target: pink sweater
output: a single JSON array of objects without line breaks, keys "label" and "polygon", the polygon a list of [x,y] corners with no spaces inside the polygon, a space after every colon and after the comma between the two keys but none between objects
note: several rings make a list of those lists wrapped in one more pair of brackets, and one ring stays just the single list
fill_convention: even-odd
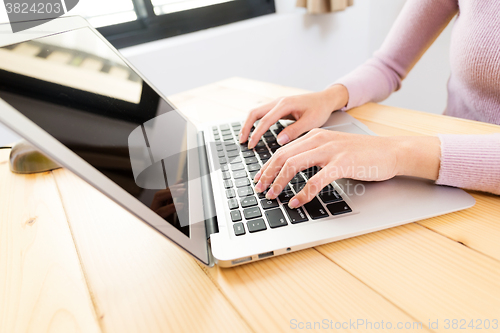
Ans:
[{"label": "pink sweater", "polygon": [[[401,87],[401,82],[454,16],[457,15],[453,28],[450,52],[451,75],[448,84],[448,101],[445,114],[500,125],[500,0],[408,0],[382,46],[371,59],[346,76],[336,82],[344,85],[349,90],[349,102],[345,109],[349,109],[371,101],[379,103]],[[437,183],[500,194],[500,133],[487,135],[439,135],[441,142],[441,166]]]}]

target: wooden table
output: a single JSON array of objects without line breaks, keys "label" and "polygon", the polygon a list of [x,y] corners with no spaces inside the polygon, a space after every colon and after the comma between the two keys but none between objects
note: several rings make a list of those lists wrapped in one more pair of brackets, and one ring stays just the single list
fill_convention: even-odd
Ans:
[{"label": "wooden table", "polygon": [[[67,170],[26,176],[10,174],[7,161],[8,151],[1,150],[0,158],[0,332],[267,332],[294,331],[310,322],[357,332],[370,331],[369,321],[374,329],[390,322],[394,331],[399,322],[407,328],[400,331],[428,331],[451,332],[452,320],[466,321],[465,331],[477,331],[468,326],[489,320],[491,328],[500,318],[500,197],[492,195],[472,192],[478,203],[470,209],[230,269],[205,267]],[[232,78],[173,96],[172,100],[196,123],[247,113],[249,109],[278,97],[306,91],[238,78]],[[498,126],[372,104],[348,112],[380,135],[433,135],[439,133],[491,133],[500,131]]]}]

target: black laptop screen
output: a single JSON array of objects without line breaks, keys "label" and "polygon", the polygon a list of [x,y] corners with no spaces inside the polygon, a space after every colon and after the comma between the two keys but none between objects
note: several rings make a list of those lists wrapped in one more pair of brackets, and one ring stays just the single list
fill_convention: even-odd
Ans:
[{"label": "black laptop screen", "polygon": [[186,138],[187,122],[124,62],[90,29],[84,28],[0,48],[0,97],[43,129],[186,235],[190,236],[188,212],[188,190],[185,184],[187,177]]}]

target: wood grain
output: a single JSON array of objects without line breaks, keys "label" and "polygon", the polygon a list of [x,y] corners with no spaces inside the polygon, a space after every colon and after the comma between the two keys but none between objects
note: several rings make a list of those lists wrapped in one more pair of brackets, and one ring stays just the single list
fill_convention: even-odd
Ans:
[{"label": "wood grain", "polygon": [[0,332],[101,332],[99,327],[67,222],[63,207],[52,175],[48,173],[31,176],[13,175],[9,170],[7,160],[9,151],[0,149]]},{"label": "wood grain", "polygon": [[463,319],[469,324],[470,320],[498,319],[500,306],[500,262],[468,248],[416,224],[407,225],[321,246],[316,249],[335,262],[402,309],[424,323],[439,321],[440,325],[436,332],[450,332],[444,325],[446,319]]},{"label": "wood grain", "polygon": [[106,332],[247,332],[251,331],[245,322],[224,297],[192,257],[92,187],[67,170],[56,170],[54,174],[61,194],[76,245],[79,251],[85,274],[100,323]]},{"label": "wood grain", "polygon": [[[323,325],[322,319],[327,319],[327,330],[359,332],[378,331],[367,326],[367,322],[393,322],[394,327],[397,322],[412,323],[417,321],[392,304],[345,271],[313,249],[309,249],[229,269],[215,267],[207,270],[219,287],[252,327],[255,332],[274,332],[297,331],[298,323],[319,322]],[[425,332],[425,324],[419,329],[409,329],[408,332],[414,331]],[[365,320],[358,326],[351,326],[350,323]]]}]

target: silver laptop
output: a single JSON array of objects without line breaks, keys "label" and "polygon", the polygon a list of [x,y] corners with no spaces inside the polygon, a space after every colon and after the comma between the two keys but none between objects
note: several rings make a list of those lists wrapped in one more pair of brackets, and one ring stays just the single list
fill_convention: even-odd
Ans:
[{"label": "silver laptop", "polygon": [[[230,119],[198,128],[139,73],[94,29],[83,18],[71,17],[58,19],[24,32],[12,34],[8,25],[0,26],[0,120],[53,160],[72,171],[156,230],[187,251],[206,265],[232,266],[255,261],[467,208],[474,205],[474,199],[460,189],[438,186],[429,181],[405,177],[399,177],[383,182],[361,182],[343,179],[329,185],[309,204],[294,210],[288,209],[287,202],[319,169],[311,168],[298,173],[276,200],[266,200],[263,194],[255,193],[252,179],[261,166],[279,148],[275,137],[288,124],[281,121],[271,127],[254,150],[237,142],[237,135],[244,119]],[[336,131],[374,135],[366,126],[343,112],[334,112],[324,127]]]}]

